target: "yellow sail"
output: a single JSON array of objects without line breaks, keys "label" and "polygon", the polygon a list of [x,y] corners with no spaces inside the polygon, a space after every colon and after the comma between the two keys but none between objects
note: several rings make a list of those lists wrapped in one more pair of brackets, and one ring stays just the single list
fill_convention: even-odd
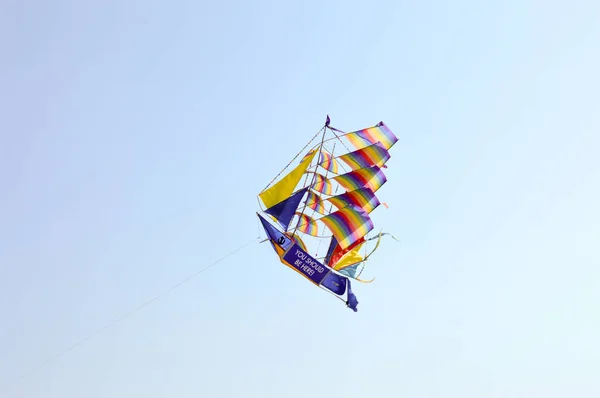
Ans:
[{"label": "yellow sail", "polygon": [[355,247],[354,249],[343,255],[333,267],[334,270],[340,270],[347,267],[360,262],[364,261],[364,257],[360,254],[360,250],[364,243],[364,242]]},{"label": "yellow sail", "polygon": [[291,195],[306,171],[310,165],[311,162],[316,153],[314,150],[313,153],[306,156],[299,165],[283,178],[271,187],[260,193],[259,196],[262,201],[267,208],[271,207],[285,199]]}]

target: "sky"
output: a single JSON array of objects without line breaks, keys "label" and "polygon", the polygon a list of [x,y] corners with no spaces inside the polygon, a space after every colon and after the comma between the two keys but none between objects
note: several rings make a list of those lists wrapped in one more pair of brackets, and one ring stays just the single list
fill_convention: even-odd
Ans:
[{"label": "sky", "polygon": [[[201,2],[197,1],[7,1],[0,6],[0,184],[0,396],[13,398],[184,397],[396,397],[427,398],[532,397],[597,397],[600,393],[600,255],[597,249],[600,236],[600,117],[597,110],[600,102],[600,3],[595,1],[509,0],[504,2],[452,1]],[[360,302],[357,314],[281,264],[266,243],[258,244],[257,195],[322,126],[328,113],[335,128],[351,131],[384,121],[399,138],[385,172],[388,180],[377,196],[390,206],[373,212],[375,227],[392,233],[401,241],[385,240],[364,271],[376,281],[352,286]],[[246,247],[174,289],[167,289],[249,242]]]}]

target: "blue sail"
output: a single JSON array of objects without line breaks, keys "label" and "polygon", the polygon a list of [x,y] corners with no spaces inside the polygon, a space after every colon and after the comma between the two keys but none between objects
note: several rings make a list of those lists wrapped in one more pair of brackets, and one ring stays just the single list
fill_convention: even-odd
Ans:
[{"label": "blue sail", "polygon": [[276,204],[271,207],[266,209],[264,212],[274,217],[277,221],[286,231],[299,205],[302,198],[307,191],[309,187],[306,187],[296,192],[284,200]]}]

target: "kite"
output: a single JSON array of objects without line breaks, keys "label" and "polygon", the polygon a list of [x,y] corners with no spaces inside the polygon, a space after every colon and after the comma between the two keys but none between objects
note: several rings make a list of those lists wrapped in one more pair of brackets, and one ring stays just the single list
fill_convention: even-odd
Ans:
[{"label": "kite", "polygon": [[[259,193],[257,197],[261,211],[256,213],[267,236],[269,242],[282,263],[299,273],[315,285],[333,294],[346,303],[347,307],[357,312],[358,300],[351,287],[351,279],[367,284],[373,281],[360,279],[366,261],[379,246],[383,233],[366,237],[375,228],[370,214],[382,204],[375,193],[388,181],[383,171],[391,156],[389,151],[398,139],[383,122],[367,128],[346,133],[329,125],[331,117],[327,116],[325,125],[282,171]],[[324,243],[329,246],[323,257],[311,256],[315,249],[306,245],[309,240],[320,247]],[[308,150],[296,166],[284,176],[279,178],[320,134],[321,141]],[[367,242],[377,239],[375,246],[367,255],[366,250]],[[365,246],[365,254],[360,252]]]}]

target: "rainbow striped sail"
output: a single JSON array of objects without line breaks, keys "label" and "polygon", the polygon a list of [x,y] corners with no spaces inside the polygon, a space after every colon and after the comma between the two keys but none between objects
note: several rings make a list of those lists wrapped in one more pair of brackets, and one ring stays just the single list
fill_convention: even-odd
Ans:
[{"label": "rainbow striped sail", "polygon": [[355,242],[362,238],[373,229],[373,222],[365,211],[359,207],[350,205],[319,219],[331,230],[341,248],[345,249]]},{"label": "rainbow striped sail", "polygon": [[372,166],[363,168],[332,178],[347,190],[354,190],[362,188],[368,188],[375,192],[385,184],[387,178],[381,169],[377,166]]},{"label": "rainbow striped sail", "polygon": [[350,153],[337,157],[350,166],[352,170],[355,170],[372,166],[376,166],[380,167],[384,165],[390,157],[390,155],[386,148],[379,142],[376,143]]},{"label": "rainbow striped sail", "polygon": [[329,171],[335,174],[339,174],[339,168],[338,161],[334,158],[332,154],[327,151],[322,151],[320,155],[319,166],[320,166]]},{"label": "rainbow striped sail", "polygon": [[306,203],[308,207],[317,212],[321,214],[326,214],[326,210],[325,205],[323,201],[318,194],[312,191],[310,191],[307,196]]},{"label": "rainbow striped sail", "polygon": [[[351,288],[351,280],[368,283],[360,277],[366,261],[378,247],[381,236],[368,237],[376,226],[371,214],[383,203],[378,196],[387,179],[383,171],[391,157],[390,151],[398,139],[382,121],[371,127],[348,132],[332,127],[328,117],[325,125],[304,148],[258,195],[259,203],[265,216],[258,214],[268,240],[281,262],[303,276],[314,284],[343,299],[349,307],[355,311],[358,302]],[[368,242],[374,239],[379,239],[370,254],[366,254]]]},{"label": "rainbow striped sail", "polygon": [[312,189],[327,195],[331,195],[333,191],[333,187],[332,186],[331,181],[324,176],[318,173],[313,173],[314,175],[314,182],[312,185]]},{"label": "rainbow striped sail", "polygon": [[305,214],[301,213],[296,213],[299,219],[297,226],[297,231],[313,236],[318,236],[318,226],[316,222],[312,218]]},{"label": "rainbow striped sail", "polygon": [[380,205],[380,201],[375,195],[373,191],[369,188],[361,188],[326,199],[333,204],[339,209],[349,205],[353,205],[362,208],[365,212],[369,213],[371,212]]},{"label": "rainbow striped sail", "polygon": [[398,139],[384,123],[380,121],[380,123],[372,127],[348,133],[344,136],[357,148],[362,148],[370,144],[381,143],[385,149],[389,150],[398,140]]}]

